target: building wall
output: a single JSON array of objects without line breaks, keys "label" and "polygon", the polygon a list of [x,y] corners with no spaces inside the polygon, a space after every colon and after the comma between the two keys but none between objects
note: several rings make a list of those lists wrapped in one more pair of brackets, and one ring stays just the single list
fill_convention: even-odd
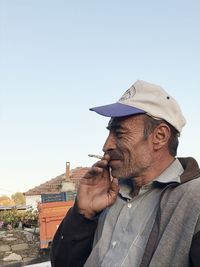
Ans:
[{"label": "building wall", "polygon": [[33,195],[29,196],[25,196],[26,201],[26,205],[31,205],[33,209],[37,209],[38,202],[41,202],[41,195]]}]

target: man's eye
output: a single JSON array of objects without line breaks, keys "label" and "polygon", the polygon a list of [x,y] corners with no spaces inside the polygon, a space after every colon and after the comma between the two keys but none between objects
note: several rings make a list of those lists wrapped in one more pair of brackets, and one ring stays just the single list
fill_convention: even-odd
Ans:
[{"label": "man's eye", "polygon": [[119,131],[117,131],[115,132],[116,136],[116,137],[121,138],[123,135],[123,133]]}]

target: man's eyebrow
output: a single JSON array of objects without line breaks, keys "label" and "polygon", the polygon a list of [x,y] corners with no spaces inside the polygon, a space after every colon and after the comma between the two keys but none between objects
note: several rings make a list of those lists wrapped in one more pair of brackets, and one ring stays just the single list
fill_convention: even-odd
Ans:
[{"label": "man's eyebrow", "polygon": [[113,130],[122,128],[120,123],[119,122],[115,122],[111,121],[108,123],[108,127],[107,125],[106,129],[111,130],[112,129]]},{"label": "man's eyebrow", "polygon": [[120,127],[120,125],[109,125],[105,128],[108,130],[113,130],[121,128]]}]

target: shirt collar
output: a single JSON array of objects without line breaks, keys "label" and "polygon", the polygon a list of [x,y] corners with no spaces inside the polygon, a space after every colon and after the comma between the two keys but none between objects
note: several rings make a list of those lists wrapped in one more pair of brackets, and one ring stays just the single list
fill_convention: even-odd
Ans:
[{"label": "shirt collar", "polygon": [[168,183],[175,182],[180,183],[180,177],[184,170],[179,160],[177,159],[175,159],[170,166],[159,175],[154,181],[161,183]]}]

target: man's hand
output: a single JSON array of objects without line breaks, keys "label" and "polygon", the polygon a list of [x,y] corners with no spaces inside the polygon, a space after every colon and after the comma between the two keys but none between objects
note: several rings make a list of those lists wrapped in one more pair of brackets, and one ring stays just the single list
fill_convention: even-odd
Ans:
[{"label": "man's hand", "polygon": [[117,197],[119,190],[118,180],[115,178],[111,178],[109,169],[108,164],[109,160],[109,156],[105,155],[102,159],[93,165],[81,180],[79,186],[77,197],[77,201],[79,212],[87,218],[93,218],[96,214],[114,203]]}]

